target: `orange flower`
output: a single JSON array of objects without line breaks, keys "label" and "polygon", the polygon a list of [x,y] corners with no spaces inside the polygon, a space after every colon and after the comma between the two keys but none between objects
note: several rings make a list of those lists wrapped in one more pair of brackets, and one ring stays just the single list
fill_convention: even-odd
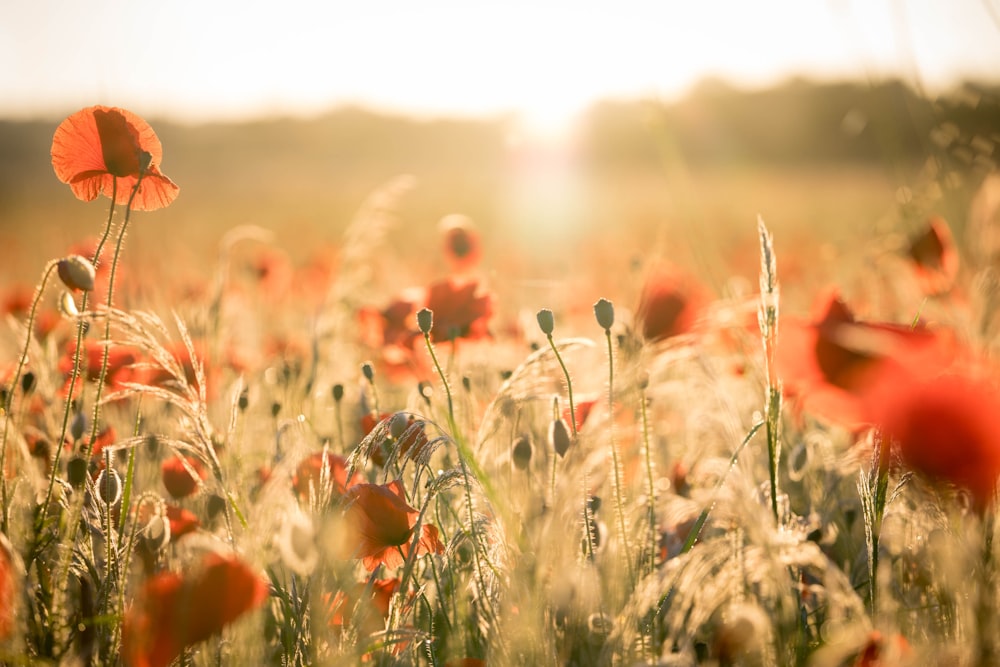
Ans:
[{"label": "orange flower", "polygon": [[460,338],[473,340],[489,337],[488,321],[492,313],[492,297],[487,293],[480,293],[477,281],[462,282],[452,279],[447,279],[430,285],[425,306],[433,312],[433,328],[430,335],[435,342],[444,342]]},{"label": "orange flower", "polygon": [[335,454],[320,451],[308,456],[300,462],[292,478],[292,486],[297,495],[302,499],[309,499],[311,491],[318,495],[321,491],[322,468],[325,464],[331,488],[331,501],[339,500],[350,486],[365,481],[359,473],[355,472],[349,482],[347,476],[347,464],[344,458]]},{"label": "orange flower", "polygon": [[357,623],[362,634],[369,635],[384,628],[384,621],[388,616],[391,599],[401,583],[399,578],[385,580],[373,580],[370,589],[366,582],[360,582],[349,591],[339,591],[333,595],[327,594],[323,596],[330,614],[328,625],[331,629],[340,629],[349,624]]},{"label": "orange flower", "polygon": [[959,256],[952,235],[946,222],[941,217],[932,217],[927,224],[927,229],[911,241],[907,254],[913,262],[918,283],[925,294],[936,295],[946,292],[953,286],[959,270]]},{"label": "orange flower", "polygon": [[122,632],[122,658],[129,667],[166,667],[188,647],[211,637],[245,613],[262,605],[267,598],[269,589],[266,582],[241,561],[212,553],[206,555],[198,571],[183,574],[168,572],[156,575],[145,582],[135,602],[125,615]]},{"label": "orange flower", "polygon": [[[398,412],[396,417],[390,413],[383,413],[377,418],[369,411],[361,419],[362,432],[364,436],[368,436],[379,422],[392,418],[400,421],[389,424],[390,431],[398,428],[401,432],[396,436],[399,440],[398,445],[399,450],[397,456],[401,457],[414,447],[420,448],[427,444],[428,440],[423,427],[412,428],[416,421],[416,416]],[[380,443],[378,447],[371,451],[369,458],[380,467],[384,467],[386,458],[386,448],[393,446],[392,440],[388,437]]]},{"label": "orange flower", "polygon": [[[411,539],[419,512],[407,504],[402,481],[397,479],[387,485],[359,484],[349,489],[346,497],[347,505],[346,514],[347,524],[352,528],[353,556],[363,559],[364,565],[370,572],[383,563],[389,568],[398,567],[409,553]],[[442,553],[445,549],[439,539],[437,528],[431,525],[423,525],[420,539],[417,546],[418,552]]]},{"label": "orange flower", "polygon": [[5,536],[0,533],[0,641],[5,640],[11,636],[15,628],[17,612],[17,597],[19,593],[16,578],[16,554],[12,546]]},{"label": "orange flower", "polygon": [[887,323],[859,322],[835,290],[829,290],[817,300],[813,317],[808,321],[790,319],[782,322],[776,352],[777,373],[785,383],[786,393],[801,398],[801,407],[819,416],[852,426],[868,422],[871,403],[865,397],[875,386],[884,382],[892,372],[917,377],[928,377],[943,370],[954,358],[955,350],[946,336],[928,330]]},{"label": "orange flower", "polygon": [[74,113],[62,122],[55,131],[51,151],[53,167],[59,180],[70,185],[75,196],[84,201],[91,201],[101,194],[111,197],[114,191],[116,204],[127,204],[137,183],[140,187],[130,205],[136,210],[155,210],[169,205],[177,196],[180,188],[158,170],[162,158],[162,147],[153,129],[140,117],[124,109],[100,106],[93,106]]},{"label": "orange flower", "polygon": [[[161,466],[162,478],[165,487],[172,497],[179,499],[189,496],[197,490],[200,480],[207,479],[207,472],[199,459],[187,455],[183,459],[178,455],[164,461]],[[192,476],[184,462],[198,474],[199,480]]]},{"label": "orange flower", "polygon": [[442,231],[445,257],[453,271],[459,273],[465,272],[475,267],[480,261],[482,254],[479,234],[473,227],[470,220],[464,216],[455,214],[447,216],[441,220],[440,227]]},{"label": "orange flower", "polygon": [[192,512],[174,505],[166,504],[166,516],[169,522],[172,541],[193,532],[201,525],[196,515]]},{"label": "orange flower", "polygon": [[[111,389],[121,389],[123,382],[129,382],[133,380],[134,373],[131,366],[139,361],[141,354],[137,349],[121,345],[112,345],[108,348],[100,342],[92,340],[86,340],[81,362],[81,377],[91,381],[97,381],[100,376],[105,349],[108,349],[108,364],[105,382]],[[59,370],[67,377],[67,382],[63,392],[68,392],[69,387],[68,382],[72,375],[76,347],[75,342],[69,342],[66,351],[59,361]]]},{"label": "orange flower", "polygon": [[703,300],[700,289],[674,269],[662,266],[653,269],[647,277],[641,293],[640,300],[635,317],[640,332],[646,341],[655,342],[690,332],[699,317]]},{"label": "orange flower", "polygon": [[950,483],[969,490],[975,506],[980,511],[992,504],[994,488],[1000,473],[1000,423],[996,420],[1000,411],[1000,393],[985,381],[961,375],[945,375],[928,381],[914,382],[904,378],[893,381],[871,395],[870,402],[876,406],[876,418],[886,438],[898,443],[904,465],[934,480]]}]

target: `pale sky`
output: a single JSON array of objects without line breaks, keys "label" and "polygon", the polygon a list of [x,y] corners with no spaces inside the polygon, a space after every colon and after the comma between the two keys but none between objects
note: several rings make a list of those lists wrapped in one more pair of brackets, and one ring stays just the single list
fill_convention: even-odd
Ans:
[{"label": "pale sky", "polygon": [[560,122],[598,98],[676,97],[705,75],[721,76],[740,86],[767,85],[797,74],[824,79],[881,77],[895,73],[935,90],[960,77],[997,78],[1000,74],[1000,29],[991,13],[1000,16],[1000,0],[629,0],[508,0],[492,3],[455,0],[373,0],[312,2],[308,0],[13,0],[6,3],[0,23],[0,117],[57,116],[96,103],[126,107],[144,116],[194,120],[243,118],[270,113],[309,115],[348,102],[380,109],[434,115],[519,113],[538,123]]}]

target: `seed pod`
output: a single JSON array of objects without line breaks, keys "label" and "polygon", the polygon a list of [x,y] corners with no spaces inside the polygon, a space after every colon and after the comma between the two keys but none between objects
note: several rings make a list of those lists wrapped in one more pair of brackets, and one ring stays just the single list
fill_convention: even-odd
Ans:
[{"label": "seed pod", "polygon": [[607,331],[610,330],[614,323],[614,308],[612,302],[604,298],[602,298],[594,304],[594,311],[598,324]]},{"label": "seed pod", "polygon": [[530,438],[526,435],[522,435],[514,443],[512,451],[512,459],[514,466],[520,470],[526,470],[529,466],[532,455],[532,448]]},{"label": "seed pod", "polygon": [[94,266],[90,261],[79,255],[71,255],[60,260],[57,265],[57,272],[63,283],[70,289],[84,291],[90,291],[94,289],[96,273]]},{"label": "seed pod", "polygon": [[551,335],[554,329],[554,317],[553,312],[549,309],[540,309],[536,316],[539,327],[543,334],[547,335]]},{"label": "seed pod", "polygon": [[120,501],[122,493],[122,481],[120,476],[112,467],[110,470],[106,468],[100,472],[96,481],[96,485],[98,496],[103,503],[109,506],[114,506]]},{"label": "seed pod", "polygon": [[433,312],[427,308],[422,308],[416,315],[418,326],[421,332],[426,335],[430,334],[433,327]]},{"label": "seed pod", "polygon": [[552,446],[555,451],[560,457],[564,457],[571,444],[571,439],[568,427],[566,423],[563,419],[556,419],[551,423],[549,431],[549,439]]}]

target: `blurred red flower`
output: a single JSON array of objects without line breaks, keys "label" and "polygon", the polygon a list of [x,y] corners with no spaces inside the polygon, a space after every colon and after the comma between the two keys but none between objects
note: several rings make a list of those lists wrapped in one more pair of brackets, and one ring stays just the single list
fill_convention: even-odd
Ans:
[{"label": "blurred red flower", "polygon": [[994,490],[1000,471],[1000,394],[995,387],[981,379],[960,375],[948,374],[929,380],[915,382],[905,377],[899,378],[873,391],[868,400],[875,406],[876,420],[886,438],[897,443],[904,463],[909,468],[939,482],[947,482],[969,490],[976,508],[980,511],[992,504]]},{"label": "blurred red flower", "polygon": [[390,423],[390,432],[395,429],[399,431],[396,437],[400,439],[398,445],[394,445],[391,437],[385,438],[378,447],[371,451],[369,458],[380,467],[384,467],[386,459],[386,447],[399,446],[397,457],[401,457],[415,447],[420,448],[428,442],[423,426],[413,428],[417,418],[413,414],[408,415],[404,413],[383,413],[377,418],[373,413],[367,412],[361,419],[361,426],[364,437],[369,435],[378,423],[391,418],[400,421],[396,423]]},{"label": "blurred red flower", "polygon": [[478,281],[460,281],[453,279],[446,279],[435,283],[429,287],[425,306],[433,312],[433,328],[430,335],[434,342],[444,342],[462,338],[473,340],[489,337],[488,325],[493,306],[491,294],[480,292]]},{"label": "blurred red flower", "polygon": [[[201,480],[207,479],[207,471],[200,460],[192,456],[175,456],[164,461],[161,467],[162,479],[165,487],[172,497],[179,499],[189,496],[196,491]],[[193,477],[184,463],[196,472],[199,478]]]},{"label": "blurred red flower", "polygon": [[644,340],[654,342],[691,332],[705,304],[702,290],[693,280],[670,267],[660,266],[652,269],[646,278],[635,315],[637,327]]},{"label": "blurred red flower", "polygon": [[176,540],[183,536],[193,532],[201,525],[196,515],[190,511],[171,504],[166,504],[166,516],[169,522],[172,541]]},{"label": "blurred red flower", "polygon": [[[139,361],[141,354],[137,349],[122,345],[112,345],[106,347],[103,343],[88,339],[84,344],[81,362],[81,376],[91,381],[97,381],[100,376],[105,348],[108,350],[108,363],[105,384],[114,389],[123,388],[120,383],[133,381],[134,373],[131,366]],[[66,351],[59,361],[59,370],[67,377],[67,386],[63,389],[68,392],[68,381],[72,374],[76,349],[76,343],[72,341],[67,345]]]},{"label": "blurred red flower", "polygon": [[364,481],[363,477],[356,471],[348,482],[346,460],[342,457],[335,454],[320,451],[312,454],[301,461],[294,472],[292,479],[293,490],[301,499],[308,500],[311,492],[318,495],[322,492],[321,485],[322,471],[325,464],[331,490],[330,502],[338,501],[346,492],[349,487]]},{"label": "blurred red flower", "polygon": [[930,330],[888,323],[859,322],[834,289],[819,296],[814,308],[814,315],[807,321],[790,318],[781,321],[776,352],[776,365],[787,395],[799,399],[801,408],[821,417],[851,426],[868,423],[871,404],[865,397],[874,387],[898,375],[929,377],[944,370],[955,358],[957,350],[950,337]]},{"label": "blurred red flower", "polygon": [[[419,512],[407,504],[402,480],[395,480],[387,485],[359,484],[350,488],[345,498],[347,507],[345,516],[352,533],[351,552],[355,558],[361,558],[365,567],[370,571],[382,564],[391,569],[402,564],[405,557],[409,555],[410,543]],[[424,524],[417,547],[418,553],[442,553],[444,549],[435,526]]]},{"label": "blurred red flower", "polygon": [[20,592],[16,585],[16,553],[5,535],[0,534],[0,641],[5,640],[11,636],[15,628],[17,612],[17,597]]},{"label": "blurred red flower", "polygon": [[177,196],[180,188],[158,170],[162,158],[162,146],[154,131],[142,118],[124,109],[94,105],[79,111],[66,118],[55,130],[51,151],[53,168],[60,181],[69,184],[75,196],[84,201],[91,201],[101,194],[111,197],[114,191],[116,204],[127,204],[142,172],[142,179],[131,205],[134,210],[155,210],[169,205]]},{"label": "blurred red flower", "polygon": [[327,624],[332,629],[340,629],[347,625],[356,624],[360,633],[364,636],[384,629],[384,622],[388,616],[391,599],[401,583],[398,578],[383,580],[377,579],[372,582],[370,589],[367,582],[359,582],[348,591],[338,591],[334,594],[325,594],[324,598],[330,615]]},{"label": "blurred red flower", "polygon": [[926,295],[937,295],[948,291],[954,285],[959,269],[959,258],[957,249],[947,223],[941,217],[932,217],[927,223],[927,228],[912,240],[908,249],[908,256],[913,262],[918,284]]},{"label": "blurred red flower", "polygon": [[268,596],[268,584],[240,560],[212,553],[205,556],[198,570],[183,573],[167,572],[153,576],[144,583],[133,606],[126,612],[122,632],[122,658],[129,667],[166,667],[188,647],[220,633],[222,629],[244,614],[262,605]]},{"label": "blurred red flower", "polygon": [[458,273],[463,273],[475,267],[480,261],[482,254],[480,238],[478,233],[473,227],[471,222],[466,216],[456,214],[446,216],[441,220],[440,227],[443,238],[444,255],[452,271]]}]

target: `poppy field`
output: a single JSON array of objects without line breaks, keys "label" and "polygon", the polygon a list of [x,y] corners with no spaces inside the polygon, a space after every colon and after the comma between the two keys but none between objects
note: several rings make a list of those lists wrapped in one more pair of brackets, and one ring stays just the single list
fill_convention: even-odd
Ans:
[{"label": "poppy field", "polygon": [[[154,275],[128,260],[132,238],[185,195],[186,184],[170,179],[170,147],[142,117],[124,109],[94,105],[53,126],[50,156],[53,176],[79,200],[107,204],[74,245],[39,266],[34,288],[4,287],[0,367],[0,665],[174,665],[812,665],[817,666],[1000,665],[995,485],[1000,474],[1000,389],[995,361],[1000,289],[1000,176],[980,170],[963,173],[967,187],[947,189],[956,174],[926,167],[921,191],[899,194],[900,216],[878,223],[879,234],[835,247],[801,232],[784,244],[763,211],[745,211],[746,233],[720,246],[677,249],[678,258],[724,252],[733,276],[716,281],[612,228],[586,246],[536,254],[569,275],[559,291],[524,280],[528,258],[490,251],[491,235],[470,215],[452,212],[435,222],[435,247],[412,246],[396,211],[413,182],[392,179],[366,197],[333,249],[298,262],[254,225],[235,225],[223,235],[208,277],[192,285],[170,261]],[[944,190],[963,201],[935,209]]]}]

